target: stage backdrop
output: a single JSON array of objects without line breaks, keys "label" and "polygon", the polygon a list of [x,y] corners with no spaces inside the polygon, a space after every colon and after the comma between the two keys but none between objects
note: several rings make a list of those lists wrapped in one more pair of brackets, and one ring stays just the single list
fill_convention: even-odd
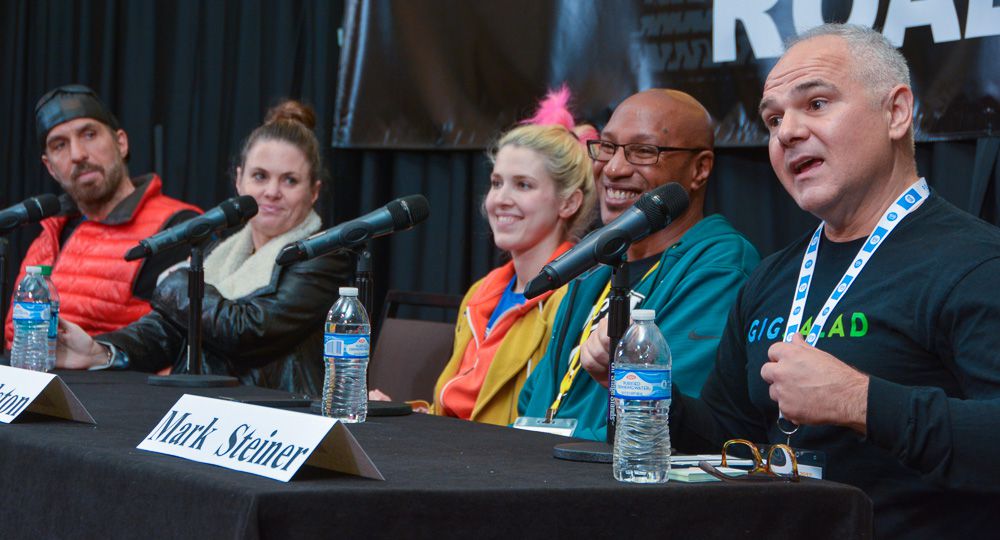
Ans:
[{"label": "stage backdrop", "polygon": [[[327,227],[369,212],[397,197],[424,192],[431,203],[431,218],[418,228],[373,242],[378,299],[388,287],[459,294],[497,262],[488,228],[479,210],[491,170],[482,150],[497,132],[527,113],[546,88],[567,80],[581,97],[591,96],[582,112],[600,122],[620,99],[637,88],[681,82],[679,72],[692,53],[705,63],[713,33],[707,4],[676,1],[423,1],[344,2],[340,0],[4,0],[0,6],[0,209],[35,194],[61,191],[40,164],[32,114],[36,100],[49,88],[72,82],[88,84],[102,95],[130,135],[131,173],[160,172],[167,193],[207,208],[234,194],[230,167],[243,138],[261,121],[267,108],[285,97],[304,99],[317,107],[319,136],[332,175],[319,209]],[[709,186],[707,211],[724,213],[766,255],[815,226],[815,219],[799,210],[776,182],[763,147],[720,148]],[[917,24],[905,33],[904,52],[920,41],[947,57],[909,58],[924,69],[922,83],[960,100],[930,103],[922,88],[921,119],[969,105],[981,108],[961,116],[976,130],[996,118],[997,70],[982,70],[986,59],[996,58],[996,37],[970,38],[967,20],[975,2],[975,24],[995,21],[998,8],[983,10],[983,0],[954,4],[961,39],[930,45],[939,30]],[[964,209],[997,224],[999,138],[967,135],[963,140],[918,143],[918,166],[936,191]],[[790,2],[731,1],[748,12],[731,31],[738,66],[751,65],[764,48],[756,28],[767,28],[771,19],[781,38],[789,35]],[[739,110],[760,84],[747,81],[739,88],[723,82],[688,88],[701,100]],[[15,268],[38,228],[28,228],[12,236],[10,268]],[[851,1],[825,0],[822,16],[850,11]],[[377,134],[363,148],[349,147],[361,127]],[[369,47],[385,57],[382,79],[375,79]],[[381,107],[388,113],[380,118],[352,118],[345,110],[370,115]],[[712,60],[691,81],[719,72]],[[642,58],[643,78],[628,75]],[[876,22],[885,21],[887,4],[877,9]],[[747,130],[756,130],[756,114],[745,119]],[[942,6],[941,0],[923,0],[912,5]],[[765,64],[737,73],[763,74]],[[984,80],[989,95],[973,98]],[[338,109],[337,92],[352,105]],[[344,47],[337,44],[343,22]]]},{"label": "stage backdrop", "polygon": [[601,124],[614,104],[638,90],[654,87],[680,88],[698,98],[718,121],[717,145],[721,147],[765,145],[768,136],[756,113],[766,75],[784,50],[783,41],[827,21],[845,21],[877,28],[908,58],[917,102],[915,129],[918,142],[987,136],[1000,126],[1000,87],[997,76],[1000,54],[1000,7],[991,0],[853,0],[687,0],[604,1],[596,0],[506,0],[498,2],[428,0],[358,1],[347,4],[333,140],[336,147],[441,149],[484,148],[499,130],[522,118],[545,88],[567,82],[576,94],[577,109],[583,117]]}]

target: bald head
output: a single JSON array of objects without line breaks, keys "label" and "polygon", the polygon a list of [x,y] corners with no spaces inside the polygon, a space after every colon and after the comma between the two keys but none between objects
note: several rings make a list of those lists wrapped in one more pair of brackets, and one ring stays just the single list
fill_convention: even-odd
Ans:
[{"label": "bald head", "polygon": [[620,113],[645,115],[659,125],[659,135],[667,136],[671,146],[696,147],[712,148],[714,144],[714,132],[711,116],[701,103],[687,93],[671,89],[650,89],[635,94],[624,100],[616,109],[612,117]]}]

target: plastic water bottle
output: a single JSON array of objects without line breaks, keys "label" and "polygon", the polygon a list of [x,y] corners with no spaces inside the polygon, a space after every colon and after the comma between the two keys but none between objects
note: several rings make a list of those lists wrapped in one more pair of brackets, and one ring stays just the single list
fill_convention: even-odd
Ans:
[{"label": "plastic water bottle", "polygon": [[370,346],[370,325],[368,315],[358,297],[358,288],[342,286],[339,290],[340,297],[330,309],[326,322],[324,340],[324,359],[326,374],[324,380],[322,407],[323,415],[350,423],[357,423],[366,421],[368,404],[367,397],[367,369]]},{"label": "plastic water bottle", "polygon": [[617,420],[613,452],[613,475],[619,481],[639,483],[662,483],[668,480],[670,465],[670,442],[668,416],[671,399],[671,352],[655,321],[655,311],[641,309],[632,311],[633,323],[623,336],[616,351],[614,376]]},{"label": "plastic water bottle", "polygon": [[14,330],[11,354],[11,367],[42,371],[47,369],[49,327],[51,323],[50,303],[49,292],[39,266],[28,266],[26,270],[26,275],[19,284],[15,294],[12,318]]},{"label": "plastic water bottle", "polygon": [[45,265],[40,266],[41,273],[44,277],[49,290],[50,304],[50,324],[48,330],[48,352],[46,366],[46,371],[50,371],[55,368],[56,363],[58,328],[58,323],[60,303],[59,295],[55,286],[51,279],[52,267]]}]

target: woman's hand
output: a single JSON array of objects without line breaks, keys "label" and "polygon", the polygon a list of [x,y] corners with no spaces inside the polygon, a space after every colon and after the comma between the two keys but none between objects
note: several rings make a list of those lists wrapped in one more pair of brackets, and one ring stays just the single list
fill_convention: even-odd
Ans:
[{"label": "woman's hand", "polygon": [[110,358],[110,351],[107,347],[96,342],[79,326],[60,317],[58,327],[56,367],[68,369],[85,369],[96,366],[101,366],[107,364]]},{"label": "woman's hand", "polygon": [[[413,412],[427,414],[430,410],[430,405],[428,402],[420,400],[413,401],[407,401],[406,404],[410,405]],[[369,391],[368,397],[370,401],[381,401],[386,402],[393,401],[391,397],[378,389],[374,389]]]}]

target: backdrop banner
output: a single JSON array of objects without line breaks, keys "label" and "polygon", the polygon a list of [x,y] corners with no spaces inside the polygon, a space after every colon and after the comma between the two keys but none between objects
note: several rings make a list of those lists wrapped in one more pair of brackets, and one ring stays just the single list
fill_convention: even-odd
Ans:
[{"label": "backdrop banner", "polygon": [[915,130],[918,141],[962,139],[994,135],[1000,120],[1000,7],[991,0],[670,0],[506,0],[502,2],[471,2],[464,0],[352,0],[346,6],[332,141],[335,148],[472,149],[487,147],[499,131],[526,117],[547,88],[567,82],[574,93],[577,116],[602,125],[618,102],[640,89],[667,86],[689,92],[703,103],[719,123],[716,145],[725,147],[766,145],[767,133],[757,114],[764,79],[784,50],[784,41],[826,21],[844,21],[879,29],[909,60],[917,102]]}]

